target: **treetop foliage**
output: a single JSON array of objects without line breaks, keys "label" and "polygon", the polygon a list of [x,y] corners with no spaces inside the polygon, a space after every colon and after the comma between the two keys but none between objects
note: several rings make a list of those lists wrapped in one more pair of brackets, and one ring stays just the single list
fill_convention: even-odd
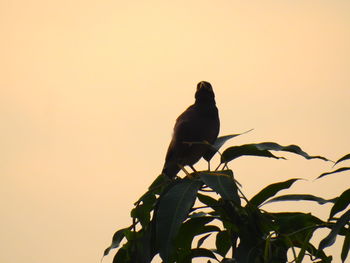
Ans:
[{"label": "treetop foliage", "polygon": [[[327,255],[323,249],[333,245],[338,236],[345,236],[340,257],[343,263],[346,259],[350,248],[350,209],[347,210],[350,202],[350,188],[332,199],[328,199],[308,194],[299,194],[279,195],[280,191],[291,187],[301,178],[294,178],[268,185],[250,199],[245,196],[234,176],[233,171],[228,168],[228,163],[242,156],[256,156],[280,159],[285,157],[276,156],[274,152],[290,152],[308,159],[318,159],[329,161],[326,157],[309,155],[297,145],[282,146],[273,142],[254,143],[229,147],[221,153],[219,151],[226,141],[242,134],[220,136],[213,145],[207,145],[212,150],[203,157],[208,163],[216,153],[220,153],[220,163],[216,169],[191,173],[184,178],[169,179],[161,175],[153,182],[146,193],[139,198],[131,212],[132,224],[128,227],[119,230],[113,235],[112,243],[104,252],[105,257],[111,250],[118,248],[112,263],[150,263],[157,253],[165,263],[189,263],[196,257],[206,258],[208,262],[269,263],[302,262],[306,255],[313,262],[323,263],[332,262],[333,256]],[[271,202],[292,201],[315,202],[320,205],[331,203],[332,207],[327,220],[323,220],[309,213],[295,212],[267,212],[262,207]],[[329,229],[329,234],[318,244],[313,244],[311,238],[321,228]],[[316,179],[350,170],[350,167],[342,167],[320,175]],[[209,249],[203,245],[208,238],[215,240],[215,248]],[[350,153],[335,161],[333,166],[350,159]]]}]

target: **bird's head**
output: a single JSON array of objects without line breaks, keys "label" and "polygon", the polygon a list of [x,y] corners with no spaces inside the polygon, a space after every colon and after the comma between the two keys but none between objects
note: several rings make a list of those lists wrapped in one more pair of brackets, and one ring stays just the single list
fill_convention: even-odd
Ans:
[{"label": "bird's head", "polygon": [[210,83],[205,81],[202,81],[197,84],[197,89],[195,95],[196,101],[201,102],[209,101],[214,101],[215,96],[211,85]]}]

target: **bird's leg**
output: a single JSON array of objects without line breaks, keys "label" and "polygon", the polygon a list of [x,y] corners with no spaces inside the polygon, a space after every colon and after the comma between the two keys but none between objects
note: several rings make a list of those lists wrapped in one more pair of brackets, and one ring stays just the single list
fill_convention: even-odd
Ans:
[{"label": "bird's leg", "polygon": [[196,170],[193,165],[189,165],[189,166],[193,171],[193,173],[189,174],[188,177],[191,178],[195,178],[198,172]]},{"label": "bird's leg", "polygon": [[190,167],[193,171],[193,172],[197,172],[193,165],[189,165]]},{"label": "bird's leg", "polygon": [[185,176],[189,176],[190,174],[185,168],[183,165],[178,164],[179,168],[187,175]]},{"label": "bird's leg", "polygon": [[[187,171],[184,167],[183,165],[178,164],[179,168],[181,168],[181,169],[186,175],[186,177],[190,178],[194,178],[194,176]],[[193,166],[191,165],[188,166],[196,173],[197,172]]]}]

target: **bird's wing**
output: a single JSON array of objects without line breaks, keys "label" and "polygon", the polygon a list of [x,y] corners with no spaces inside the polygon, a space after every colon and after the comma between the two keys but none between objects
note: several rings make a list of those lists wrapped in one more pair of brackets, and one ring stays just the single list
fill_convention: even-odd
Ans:
[{"label": "bird's wing", "polygon": [[173,140],[180,142],[192,142],[197,140],[198,134],[196,130],[197,130],[197,124],[196,120],[198,116],[198,112],[195,106],[193,105],[192,105],[183,112],[177,119],[174,128]]},{"label": "bird's wing", "polygon": [[183,112],[176,120],[173,132],[173,136],[168,149],[166,156],[167,162],[185,150],[189,146],[182,142],[189,142],[193,141],[195,135],[193,129],[193,121],[194,117],[195,119],[196,111],[193,104]]}]

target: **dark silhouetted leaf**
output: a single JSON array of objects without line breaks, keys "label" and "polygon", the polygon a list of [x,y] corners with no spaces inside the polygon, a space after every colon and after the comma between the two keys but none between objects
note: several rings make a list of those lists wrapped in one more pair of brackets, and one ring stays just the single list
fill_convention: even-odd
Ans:
[{"label": "dark silhouetted leaf", "polygon": [[212,234],[210,233],[208,234],[207,234],[200,238],[197,243],[197,248],[200,248],[205,240]]},{"label": "dark silhouetted leaf", "polygon": [[346,160],[350,159],[350,154],[348,154],[342,157],[334,163],[334,166],[339,163]]},{"label": "dark silhouetted leaf", "polygon": [[266,150],[283,151],[294,153],[302,156],[307,159],[321,159],[325,161],[330,161],[326,158],[321,156],[311,156],[302,150],[299,146],[295,145],[282,146],[276,143],[272,142],[265,142],[263,143],[257,144],[257,147],[262,150]]},{"label": "dark silhouetted leaf", "polygon": [[225,257],[225,256],[231,247],[231,241],[229,233],[226,231],[222,231],[216,234],[216,249],[219,254],[223,257]]},{"label": "dark silhouetted leaf", "polygon": [[350,248],[350,231],[348,228],[347,233],[345,236],[344,242],[342,247],[341,256],[342,262],[344,263],[348,255]]},{"label": "dark silhouetted leaf", "polygon": [[192,218],[202,217],[206,217],[209,215],[207,213],[203,212],[199,212],[197,213],[192,213],[187,217]]},{"label": "dark silhouetted leaf", "polygon": [[140,222],[143,227],[145,227],[150,221],[150,214],[157,200],[155,195],[151,194],[147,195],[144,195],[142,199],[140,199],[140,200],[134,209],[132,209],[131,213],[131,217],[139,219]]},{"label": "dark silhouetted leaf", "polygon": [[332,245],[335,241],[338,234],[343,228],[346,224],[349,224],[350,216],[350,211],[349,209],[346,213],[341,216],[333,226],[330,233],[321,241],[319,245],[319,249],[321,250]]},{"label": "dark silhouetted leaf", "polygon": [[345,171],[350,170],[350,167],[343,167],[341,168],[340,168],[336,170],[331,172],[327,172],[322,174],[315,179],[318,179],[324,177],[324,176],[332,174],[341,172]]},{"label": "dark silhouetted leaf", "polygon": [[120,243],[125,236],[125,231],[129,230],[130,228],[129,226],[128,228],[124,228],[119,230],[114,234],[112,239],[112,243],[104,252],[104,256],[107,256],[109,254],[110,250],[115,248],[119,247]]},{"label": "dark silhouetted leaf", "polygon": [[305,194],[291,194],[287,195],[283,195],[276,197],[273,198],[264,203],[264,205],[269,203],[283,201],[314,201],[322,205],[328,203],[335,203],[335,202],[337,199],[336,198],[327,200],[313,195]]},{"label": "dark silhouetted leaf", "polygon": [[273,158],[277,159],[281,159],[281,157],[277,157],[267,150],[262,150],[257,147],[256,144],[245,144],[247,145],[235,146],[227,148],[222,154],[221,157],[221,163],[226,163],[231,161],[239,157],[244,156],[256,156]]},{"label": "dark silhouetted leaf", "polygon": [[122,248],[118,250],[118,251],[114,257],[113,259],[113,263],[124,263],[128,262],[128,257],[127,248],[126,250],[123,246]]},{"label": "dark silhouetted leaf", "polygon": [[296,262],[297,263],[302,263],[304,257],[308,247],[309,247],[310,243],[308,242],[312,236],[313,232],[313,230],[309,230],[307,235],[306,235],[305,239],[302,243],[301,247],[300,247],[301,249],[297,257]]},{"label": "dark silhouetted leaf", "polygon": [[350,203],[350,189],[348,189],[342,193],[338,198],[331,210],[329,218],[333,218],[334,215],[340,211],[344,210]]},{"label": "dark silhouetted leaf", "polygon": [[183,221],[185,220],[189,212],[195,201],[197,192],[202,185],[202,182],[188,179],[183,179],[170,188],[160,199],[158,211],[156,211],[156,233],[157,247],[159,247],[159,252],[162,259],[167,262],[173,249],[173,242]]},{"label": "dark silhouetted leaf", "polygon": [[254,206],[258,206],[265,202],[268,199],[276,194],[280,191],[288,188],[295,182],[300,179],[298,179],[294,178],[286,181],[272,184],[266,187],[253,197],[248,203]]},{"label": "dark silhouetted leaf", "polygon": [[191,250],[190,259],[192,259],[198,257],[204,257],[214,259],[219,262],[214,253],[211,251],[207,249],[201,248],[196,248]]},{"label": "dark silhouetted leaf", "polygon": [[[198,217],[192,218],[183,223],[180,228],[179,232],[176,238],[176,244],[180,247],[190,250],[192,241],[195,236],[199,234],[205,233],[208,229],[204,226],[214,220],[214,217],[209,217],[205,216],[207,217]],[[217,230],[216,228],[214,231]]]},{"label": "dark silhouetted leaf", "polygon": [[278,157],[274,155],[270,152],[271,150],[276,151],[282,151],[294,153],[302,156],[307,159],[321,159],[326,161],[330,161],[326,158],[321,156],[311,156],[302,150],[299,146],[295,145],[282,146],[276,143],[272,142],[263,142],[265,143],[249,144],[238,146],[230,147],[223,152],[221,160],[222,163],[228,162],[241,156],[246,155],[252,155],[256,156],[269,157],[279,159],[283,157]]},{"label": "dark silhouetted leaf", "polygon": [[199,200],[201,202],[206,205],[210,207],[214,207],[218,206],[218,201],[215,199],[209,196],[198,193],[197,196],[197,197]]},{"label": "dark silhouetted leaf", "polygon": [[219,194],[220,194],[223,199],[227,200],[231,200],[236,202],[240,202],[240,199],[238,195],[237,188],[237,187],[232,177],[229,176],[224,173],[218,172],[200,172],[200,177],[203,182],[212,189]]},{"label": "dark silhouetted leaf", "polygon": [[292,212],[290,213],[274,213],[272,214],[278,227],[278,232],[284,235],[287,235],[291,243],[295,246],[299,246],[304,242],[308,241],[307,238],[310,234],[310,230],[316,230],[318,226],[324,223],[323,221],[309,213]]},{"label": "dark silhouetted leaf", "polygon": [[215,154],[224,144],[228,140],[233,138],[247,133],[253,130],[254,129],[251,129],[247,131],[239,134],[234,134],[223,136],[218,137],[212,146],[206,153],[203,157],[205,160],[209,162]]}]

